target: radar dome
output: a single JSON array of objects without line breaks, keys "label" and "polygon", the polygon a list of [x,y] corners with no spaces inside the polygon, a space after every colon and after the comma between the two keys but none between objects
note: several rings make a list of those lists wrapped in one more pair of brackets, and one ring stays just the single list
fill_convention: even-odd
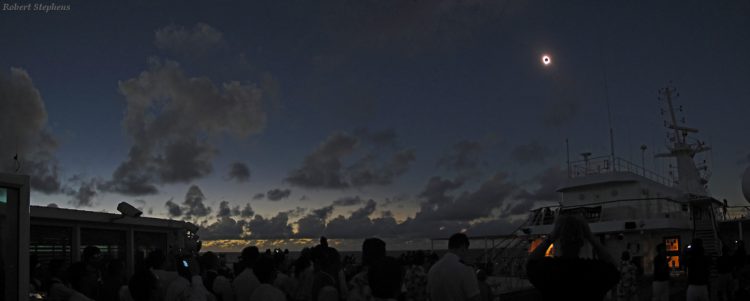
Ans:
[{"label": "radar dome", "polygon": [[742,190],[744,197],[746,201],[750,202],[750,167],[747,167],[744,172],[744,173],[742,177]]}]

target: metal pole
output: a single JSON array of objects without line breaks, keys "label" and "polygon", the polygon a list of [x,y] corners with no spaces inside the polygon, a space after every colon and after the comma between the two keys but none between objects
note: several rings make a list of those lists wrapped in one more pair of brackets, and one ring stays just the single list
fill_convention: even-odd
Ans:
[{"label": "metal pole", "polygon": [[642,152],[642,171],[644,178],[645,176],[645,151],[647,148],[648,147],[644,144],[643,146],[642,144],[640,148]]}]

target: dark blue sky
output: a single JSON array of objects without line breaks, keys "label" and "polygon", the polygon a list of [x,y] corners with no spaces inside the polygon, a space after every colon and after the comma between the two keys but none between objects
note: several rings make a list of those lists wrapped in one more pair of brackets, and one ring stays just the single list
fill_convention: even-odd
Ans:
[{"label": "dark blue sky", "polygon": [[[17,116],[14,127],[32,118],[37,123],[31,130],[3,130],[3,157],[19,143],[28,160],[27,170],[48,175],[44,188],[33,193],[33,203],[112,211],[121,199],[138,205],[156,216],[168,216],[167,200],[172,200],[173,217],[205,221],[218,238],[237,229],[266,229],[287,238],[287,222],[299,234],[298,218],[317,217],[325,224],[341,214],[343,223],[357,224],[362,233],[388,235],[370,229],[374,223],[408,222],[413,236],[433,235],[439,227],[501,229],[513,221],[513,214],[543,199],[519,197],[519,190],[543,194],[551,174],[565,163],[565,137],[570,139],[572,153],[608,154],[605,78],[606,73],[618,156],[640,163],[640,144],[648,144],[647,168],[666,173],[668,163],[651,160],[654,151],[663,150],[664,136],[656,91],[670,80],[680,90],[688,124],[703,130],[698,137],[715,147],[708,157],[714,172],[709,186],[714,195],[740,205],[739,174],[748,163],[750,124],[746,120],[750,107],[750,4],[742,1],[638,1],[619,4],[613,1],[339,1],[122,1],[70,2],[70,11],[32,12],[0,11],[0,69],[2,73],[2,112]],[[467,212],[459,217],[424,217],[436,202],[446,208],[460,201],[485,212]],[[251,206],[255,214],[220,214],[222,200],[227,208]],[[198,187],[200,204],[187,201],[191,185]],[[34,101],[45,104],[24,109],[25,118],[13,111]],[[432,194],[430,183],[447,185],[442,193]],[[554,62],[545,68],[539,60],[543,54],[549,54]],[[334,200],[358,197],[347,205],[331,205]],[[355,221],[358,210],[367,220]],[[24,93],[37,88],[39,97]],[[240,166],[230,177],[232,163]],[[447,181],[460,181],[454,189]]]}]

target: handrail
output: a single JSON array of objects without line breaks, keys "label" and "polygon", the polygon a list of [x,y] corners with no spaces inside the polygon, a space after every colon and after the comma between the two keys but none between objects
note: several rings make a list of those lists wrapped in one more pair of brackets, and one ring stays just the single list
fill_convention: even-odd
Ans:
[{"label": "handrail", "polygon": [[674,186],[675,181],[659,174],[644,167],[619,157],[602,156],[600,157],[596,157],[585,160],[573,161],[570,165],[570,171],[569,176],[573,178],[585,176],[593,174],[601,174],[615,172],[626,172],[641,176],[666,186]]},{"label": "handrail", "polygon": [[[557,205],[541,207],[531,211],[530,216],[527,220],[534,221],[531,225],[548,225],[554,223],[554,218],[547,220],[546,218],[541,220],[541,222],[536,222],[542,214],[543,210],[548,209],[543,212],[551,212],[554,217],[558,216],[561,212],[573,210],[580,208],[591,209],[589,213],[593,215],[589,217],[589,222],[598,222],[610,220],[606,214],[611,208],[619,206],[608,206],[606,205],[620,204],[634,202],[647,202],[649,208],[640,207],[642,208],[632,207],[636,209],[646,210],[647,214],[674,214],[689,218],[682,207],[688,203],[681,202],[667,198],[638,198],[613,200],[587,203],[567,206]],[[644,216],[643,212],[637,213],[631,211],[632,218],[640,217]],[[616,211],[621,214],[616,216],[617,220],[623,218],[621,211]],[[649,210],[651,206],[658,206],[653,210]],[[660,203],[667,203],[665,207]],[[655,205],[651,202],[657,202]]]}]

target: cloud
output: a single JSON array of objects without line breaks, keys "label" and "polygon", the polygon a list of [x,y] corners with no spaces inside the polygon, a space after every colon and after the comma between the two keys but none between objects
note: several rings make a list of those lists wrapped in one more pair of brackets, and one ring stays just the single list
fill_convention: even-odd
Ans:
[{"label": "cloud", "polygon": [[202,226],[198,233],[201,239],[209,240],[214,239],[236,239],[244,237],[245,227],[248,223],[243,220],[236,220],[227,216],[220,217],[215,223]]},{"label": "cloud", "polygon": [[397,135],[395,129],[387,129],[380,131],[372,131],[366,128],[358,128],[353,131],[354,135],[376,146],[381,147],[397,147]]},{"label": "cloud", "polygon": [[348,172],[352,186],[359,187],[374,185],[379,185],[384,186],[390,184],[394,179],[407,171],[411,162],[415,160],[414,150],[402,150],[392,156],[392,157],[385,165],[379,166],[375,156],[369,155],[363,158],[348,168]]},{"label": "cloud", "polygon": [[67,187],[63,189],[66,195],[73,197],[72,198],[69,203],[76,207],[89,207],[93,206],[94,198],[98,194],[96,188],[97,182],[95,179],[91,179],[87,181],[80,180],[78,189],[74,189]]},{"label": "cloud", "polygon": [[276,188],[276,189],[269,190],[266,194],[269,201],[278,201],[287,198],[291,195],[291,190],[287,189],[280,189]]},{"label": "cloud", "polygon": [[169,217],[180,217],[183,215],[183,211],[181,207],[170,199],[165,203],[165,207],[167,208]]},{"label": "cloud", "polygon": [[376,236],[387,237],[391,237],[397,234],[397,224],[394,218],[390,216],[383,216],[371,219],[371,215],[376,211],[377,205],[374,200],[368,200],[364,206],[354,211],[348,218],[340,215],[334,218],[329,221],[325,230],[325,235],[332,238],[356,238]]},{"label": "cloud", "polygon": [[482,151],[482,146],[479,142],[467,140],[461,140],[453,145],[450,151],[438,159],[437,166],[445,169],[449,171],[465,172],[470,171],[474,171],[479,165],[480,158],[479,157]]},{"label": "cloud", "polygon": [[511,153],[511,158],[523,165],[532,164],[540,164],[545,162],[545,160],[554,154],[550,149],[542,145],[535,141],[525,144],[520,145],[514,148]]},{"label": "cloud", "polygon": [[4,158],[0,164],[0,171],[9,172],[15,172],[18,166],[15,161],[9,159],[17,155],[20,163],[20,172],[30,175],[31,186],[34,191],[49,194],[58,193],[62,191],[63,186],[60,179],[58,162],[54,154],[59,144],[47,128],[47,114],[44,102],[39,91],[35,86],[29,74],[25,70],[17,68],[10,68],[10,75],[0,74],[0,112],[5,112],[0,120],[0,158]]},{"label": "cloud", "polygon": [[255,194],[252,198],[254,200],[259,200],[265,198],[265,194],[263,193],[259,193]]},{"label": "cloud", "polygon": [[352,206],[361,204],[365,201],[358,196],[354,196],[356,197],[346,197],[340,198],[334,201],[333,204],[335,206]]},{"label": "cloud", "polygon": [[296,234],[297,237],[310,238],[315,238],[320,236],[324,234],[326,227],[326,221],[333,211],[334,207],[333,205],[328,206],[313,210],[307,215],[301,218],[297,222],[298,227],[298,231]]},{"label": "cloud", "polygon": [[285,211],[285,212],[289,218],[296,218],[301,216],[307,212],[307,208],[299,207],[299,206],[292,209]]},{"label": "cloud", "polygon": [[234,180],[238,182],[246,182],[250,179],[251,173],[249,168],[243,163],[239,162],[235,162],[231,165],[228,177],[229,179]]},{"label": "cloud", "polygon": [[185,197],[183,204],[184,214],[188,217],[203,217],[208,216],[211,212],[211,207],[207,207],[204,203],[205,199],[206,199],[199,187],[195,185],[191,185]]},{"label": "cloud", "polygon": [[[225,201],[221,201],[220,204],[219,209],[217,212],[217,218],[231,217],[233,215],[232,213],[232,209],[229,205],[229,202]],[[237,207],[235,212],[239,212],[239,207]]]},{"label": "cloud", "polygon": [[126,100],[126,110],[123,124],[125,131],[133,142],[126,160],[117,167],[110,180],[99,186],[100,190],[134,196],[158,193],[158,185],[189,182],[207,175],[213,171],[212,163],[217,151],[210,141],[226,134],[241,138],[260,132],[264,127],[266,115],[263,109],[263,92],[255,85],[231,81],[218,86],[206,77],[187,77],[176,62],[151,59],[149,70],[142,72],[138,77],[119,82],[119,88]]},{"label": "cloud", "polygon": [[[168,215],[171,217],[184,217],[185,219],[205,217],[211,214],[212,208],[205,205],[204,202],[206,199],[199,187],[195,185],[191,185],[186,194],[183,203],[179,205],[174,203],[172,199],[168,200],[165,204],[165,206],[168,210]],[[228,207],[228,203],[223,200],[222,204]],[[220,218],[225,212],[221,212],[221,208],[219,214]]]},{"label": "cloud", "polygon": [[204,23],[198,23],[191,28],[187,28],[172,24],[166,26],[155,31],[155,46],[160,49],[173,53],[192,57],[203,55],[215,49],[225,46],[225,42],[222,33],[209,25]]},{"label": "cloud", "polygon": [[500,207],[506,199],[514,193],[518,188],[516,184],[508,181],[507,177],[504,173],[498,172],[481,184],[478,189],[472,192],[466,191],[462,192],[459,196],[453,197],[445,194],[448,189],[454,187],[444,180],[438,179],[435,181],[442,182],[432,186],[428,182],[428,189],[436,187],[433,191],[425,190],[420,196],[425,198],[416,217],[429,220],[458,221],[470,221],[481,218],[487,218],[492,217],[493,210]]},{"label": "cloud", "polygon": [[249,238],[259,239],[270,238],[288,238],[292,236],[292,227],[288,224],[289,218],[289,212],[279,212],[276,216],[266,219],[262,215],[256,214],[253,219],[249,220],[247,224],[247,228],[250,233]]},{"label": "cloud", "polygon": [[532,179],[536,188],[532,191],[522,190],[518,195],[519,199],[532,202],[543,201],[559,201],[559,194],[557,190],[567,178],[566,171],[557,166],[553,166],[546,169]]},{"label": "cloud", "polygon": [[462,179],[453,180],[443,179],[442,177],[434,176],[429,179],[425,187],[418,197],[422,198],[429,204],[441,204],[445,203],[450,202],[452,198],[445,193],[460,188],[464,183]]},{"label": "cloud", "polygon": [[290,184],[306,188],[345,188],[349,186],[341,170],[342,166],[341,162],[342,158],[352,153],[357,145],[358,139],[350,135],[343,133],[335,133],[329,137],[322,143],[310,154],[305,159],[302,167],[291,172],[286,179]]},{"label": "cloud", "polygon": [[250,204],[248,202],[239,212],[239,214],[234,214],[237,215],[238,215],[244,218],[248,218],[253,216],[255,213]]},{"label": "cloud", "polygon": [[[290,184],[306,188],[316,188],[339,189],[351,187],[360,187],[377,185],[382,186],[391,184],[395,178],[405,173],[415,159],[414,151],[409,149],[400,150],[392,154],[389,160],[381,161],[378,156],[384,152],[372,150],[385,144],[394,145],[393,138],[389,137],[396,134],[379,134],[360,129],[357,135],[369,137],[365,139],[346,133],[334,133],[324,141],[310,154],[304,160],[302,167],[291,171],[286,179]],[[352,156],[356,151],[365,151],[364,155],[355,160],[351,165],[345,167],[344,160]]]}]

